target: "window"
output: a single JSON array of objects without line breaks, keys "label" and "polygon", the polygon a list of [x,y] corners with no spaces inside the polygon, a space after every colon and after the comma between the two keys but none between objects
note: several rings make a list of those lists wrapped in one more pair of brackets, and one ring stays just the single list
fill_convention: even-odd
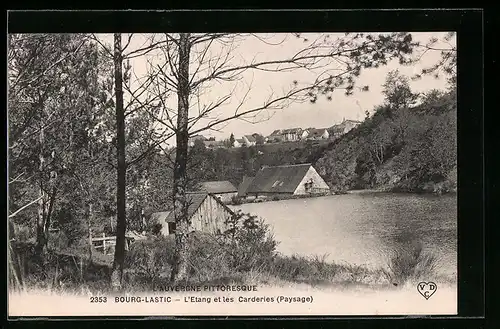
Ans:
[{"label": "window", "polygon": [[176,223],[174,222],[169,222],[168,225],[168,233],[170,234],[174,234],[176,229]]},{"label": "window", "polygon": [[306,193],[307,192],[310,192],[311,188],[312,190],[313,185],[313,181],[311,178],[309,181],[304,184],[305,188]]}]

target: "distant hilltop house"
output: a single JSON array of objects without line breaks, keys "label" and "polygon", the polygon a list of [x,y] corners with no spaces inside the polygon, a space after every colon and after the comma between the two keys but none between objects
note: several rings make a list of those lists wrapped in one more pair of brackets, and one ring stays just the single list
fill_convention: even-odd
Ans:
[{"label": "distant hilltop house", "polygon": [[[227,222],[234,215],[233,211],[217,198],[213,195],[209,193],[199,192],[189,192],[187,195],[189,204],[188,209],[188,216],[190,223],[189,232],[197,231],[214,234],[224,232],[227,228]],[[160,225],[160,233],[165,236],[175,233],[176,227],[174,211],[167,211],[165,212],[156,212],[151,215],[151,222]]]},{"label": "distant hilltop house", "polygon": [[249,147],[251,146],[255,146],[257,142],[255,137],[252,135],[244,135],[243,137],[239,139],[235,139],[233,146],[234,147],[240,147],[245,146]]},{"label": "distant hilltop house", "polygon": [[217,198],[223,202],[226,203],[230,202],[233,197],[237,195],[238,190],[231,182],[227,181],[208,181],[201,183],[201,190],[207,193],[213,194]]},{"label": "distant hilltop house", "polygon": [[233,148],[234,147],[238,148],[243,146],[245,143],[246,142],[242,139],[235,139],[233,144]]},{"label": "distant hilltop house", "polygon": [[311,140],[318,140],[327,139],[331,136],[330,135],[327,128],[315,129],[317,128],[310,128],[306,130],[308,133],[306,139]]},{"label": "distant hilltop house", "polygon": [[297,141],[302,139],[306,137],[307,135],[307,131],[305,131],[301,128],[293,128],[289,129],[286,129],[282,130],[283,140],[286,141]]},{"label": "distant hilltop house", "polygon": [[252,135],[244,135],[242,138],[244,142],[247,147],[251,146],[255,146],[256,144],[256,138]]},{"label": "distant hilltop house", "polygon": [[308,131],[301,128],[289,128],[291,129],[276,130],[268,136],[268,140],[271,142],[284,142],[297,141],[305,139],[308,135]]},{"label": "distant hilltop house", "polygon": [[224,141],[208,140],[206,141],[204,141],[204,143],[205,147],[211,149],[224,148],[225,146]]},{"label": "distant hilltop house", "polygon": [[347,133],[361,123],[360,121],[352,120],[346,120],[344,119],[341,123],[328,128],[328,131],[330,135],[330,137],[335,138],[339,137]]},{"label": "distant hilltop house", "polygon": [[277,195],[311,195],[313,194],[322,195],[330,193],[330,188],[310,163],[304,164],[288,165],[269,167],[264,167],[258,171],[256,175],[253,179],[249,177],[245,178],[238,188],[238,195],[249,199],[261,197],[267,197]]},{"label": "distant hilltop house", "polygon": [[274,131],[267,137],[269,142],[274,142],[274,143],[283,141],[283,139],[282,130],[279,129]]},{"label": "distant hilltop house", "polygon": [[268,142],[268,138],[258,133],[255,133],[251,135],[255,138],[256,142],[256,144],[259,144],[259,139],[261,144],[262,143],[263,144]]}]

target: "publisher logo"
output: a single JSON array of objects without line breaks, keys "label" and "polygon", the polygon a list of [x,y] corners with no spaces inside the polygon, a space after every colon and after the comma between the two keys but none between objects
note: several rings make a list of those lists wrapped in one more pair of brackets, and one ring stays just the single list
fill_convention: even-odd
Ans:
[{"label": "publisher logo", "polygon": [[437,290],[437,285],[433,282],[421,282],[417,284],[417,290],[427,301]]}]

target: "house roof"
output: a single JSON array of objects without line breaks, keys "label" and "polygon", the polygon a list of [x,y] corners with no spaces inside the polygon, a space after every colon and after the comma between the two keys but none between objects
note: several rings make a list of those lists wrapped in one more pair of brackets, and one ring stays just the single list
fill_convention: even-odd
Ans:
[{"label": "house roof", "polygon": [[[205,199],[210,195],[213,199],[224,207],[226,211],[231,212],[229,213],[234,214],[234,212],[217,198],[212,195],[208,193],[202,192],[188,192],[187,196],[189,204],[188,209],[188,218],[191,218],[196,212]],[[175,217],[173,211],[167,211],[165,212],[156,212],[151,215],[151,219],[155,221],[160,222],[175,223]]]},{"label": "house roof", "polygon": [[329,128],[328,129],[329,132],[334,133],[343,133],[343,132],[345,128],[345,127],[339,125],[335,125]]},{"label": "house roof", "polygon": [[206,141],[207,139],[207,138],[201,135],[194,135],[190,137],[190,140],[201,140]]},{"label": "house roof", "polygon": [[279,129],[274,131],[269,135],[272,136],[281,135],[282,131]]},{"label": "house roof", "polygon": [[245,143],[244,139],[236,139],[237,142],[241,144]]},{"label": "house roof", "polygon": [[156,212],[151,214],[151,219],[152,221],[160,223],[161,222],[167,222],[167,218],[168,219],[171,212],[172,211],[167,211],[163,212]]},{"label": "house roof", "polygon": [[305,164],[289,165],[270,167],[264,167],[258,172],[246,191],[248,193],[270,192],[277,193],[293,193],[311,166],[310,162]]},{"label": "house roof", "polygon": [[252,177],[244,176],[242,181],[238,187],[238,196],[246,196],[247,189],[248,189],[254,178],[255,177]]},{"label": "house roof", "polygon": [[202,189],[203,190],[209,193],[228,193],[237,192],[237,189],[231,182],[227,181],[209,181],[207,182],[203,182],[201,183]]},{"label": "house roof", "polygon": [[283,134],[290,133],[298,133],[302,132],[302,128],[292,128],[288,129],[284,129],[282,132]]},{"label": "house roof", "polygon": [[244,137],[250,142],[256,142],[256,140],[254,136],[250,135],[245,135]]},{"label": "house roof", "polygon": [[314,128],[310,128],[308,129],[309,135],[310,137],[314,137],[316,136],[318,137],[323,135],[327,129],[325,128],[318,129]]}]

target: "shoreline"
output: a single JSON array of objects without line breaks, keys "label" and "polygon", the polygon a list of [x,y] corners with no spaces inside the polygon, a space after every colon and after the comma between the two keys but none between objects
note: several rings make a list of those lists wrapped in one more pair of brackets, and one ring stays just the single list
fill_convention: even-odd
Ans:
[{"label": "shoreline", "polygon": [[410,191],[402,190],[380,189],[354,189],[352,190],[340,191],[327,194],[315,195],[305,195],[285,197],[281,197],[277,199],[273,199],[273,196],[265,199],[260,199],[257,202],[256,199],[246,200],[241,200],[237,203],[231,202],[226,205],[236,207],[243,204],[265,203],[272,202],[276,202],[289,200],[293,200],[310,199],[319,198],[331,196],[339,196],[351,194],[355,195],[364,194],[406,194],[410,195],[412,194],[416,195],[441,196],[451,196],[456,195],[459,193],[455,190],[441,193],[425,191]]}]

